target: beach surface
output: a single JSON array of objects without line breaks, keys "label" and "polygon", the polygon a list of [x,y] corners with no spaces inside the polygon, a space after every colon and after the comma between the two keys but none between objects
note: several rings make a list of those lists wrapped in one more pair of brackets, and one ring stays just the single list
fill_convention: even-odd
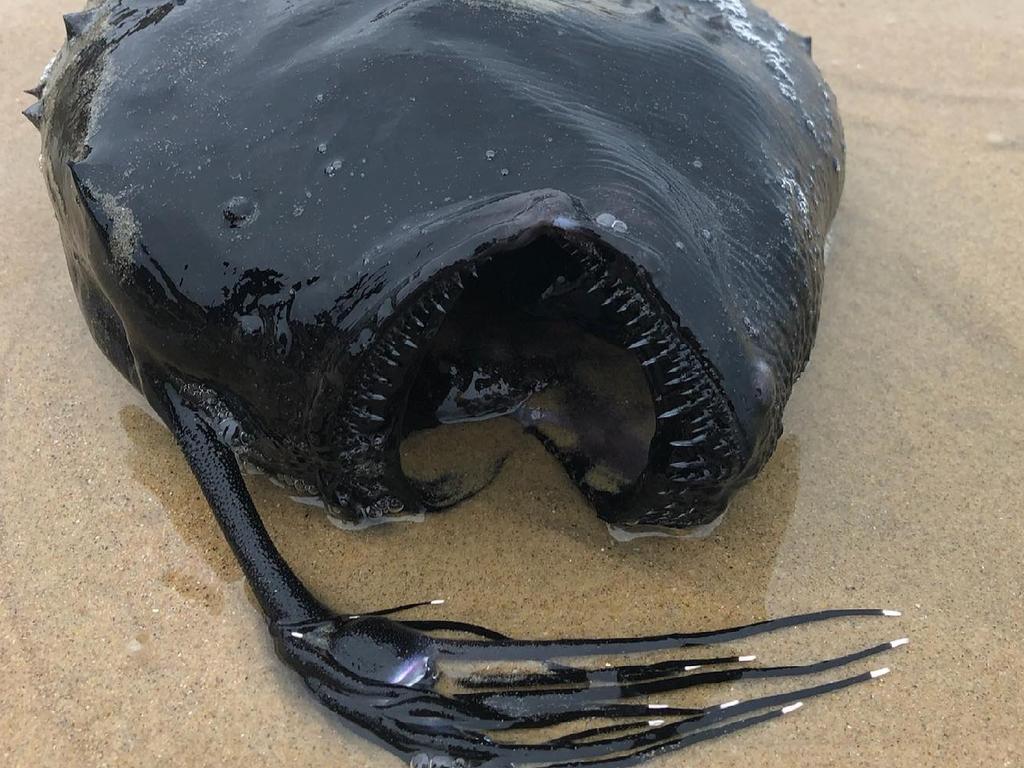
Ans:
[{"label": "beach surface", "polygon": [[[358,612],[419,599],[446,598],[438,614],[526,637],[629,635],[745,624],[770,616],[842,606],[900,608],[905,615],[800,631],[737,652],[758,653],[764,663],[800,663],[907,635],[912,643],[884,657],[892,675],[812,702],[791,718],[662,758],[655,765],[726,766],[1024,766],[1024,484],[1024,259],[1024,4],[1017,0],[964,3],[927,0],[765,0],[764,5],[793,29],[813,36],[815,58],[837,95],[848,141],[846,193],[833,231],[820,330],[810,364],[787,407],[784,438],[761,476],[737,496],[722,524],[705,540],[647,538],[617,543],[540,443],[505,421],[467,427],[450,441],[460,450],[501,444],[508,456],[498,476],[470,500],[421,524],[399,524],[358,532],[340,530],[263,477],[249,478],[254,497],[278,546],[310,587],[338,610]],[[50,0],[3,0],[0,52],[0,609],[0,760],[3,766],[392,766],[401,764],[324,711],[275,657],[261,617],[181,454],[143,400],[102,357],[80,316],[38,164],[39,134],[19,113],[33,100],[24,94],[64,39],[60,14],[77,8]],[[718,702],[756,690],[737,685],[711,689]]]}]

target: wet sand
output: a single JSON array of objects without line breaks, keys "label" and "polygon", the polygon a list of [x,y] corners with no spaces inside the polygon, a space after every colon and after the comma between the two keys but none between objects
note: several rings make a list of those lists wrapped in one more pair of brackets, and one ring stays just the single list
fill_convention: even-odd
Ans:
[{"label": "wet sand", "polygon": [[[445,596],[444,615],[524,636],[628,634],[708,628],[823,607],[858,605],[902,608],[904,617],[794,634],[761,653],[764,662],[793,662],[908,634],[913,644],[886,659],[894,675],[809,704],[797,717],[661,759],[661,765],[988,766],[1024,766],[1024,522],[1020,470],[1024,447],[1024,272],[1020,254],[1024,196],[1024,6],[1016,0],[983,2],[770,0],[766,5],[793,28],[814,36],[815,57],[838,95],[849,143],[847,188],[833,237],[821,325],[812,361],[786,412],[786,436],[764,474],[737,497],[724,523],[705,541],[646,539],[616,544],[541,445],[505,423],[474,439],[506,443],[510,455],[494,482],[460,507],[426,521],[356,533],[334,529],[319,511],[296,504],[262,477],[252,479],[253,493],[275,539],[303,578],[332,605],[350,611]],[[30,86],[62,40],[60,13],[74,8],[51,0],[5,0],[0,40],[0,169],[0,679],[0,764],[7,766],[399,765],[320,709],[276,658],[235,563],[172,440],[141,399],[101,356],[82,323],[37,164],[38,134],[18,113],[31,102],[19,89]]]}]

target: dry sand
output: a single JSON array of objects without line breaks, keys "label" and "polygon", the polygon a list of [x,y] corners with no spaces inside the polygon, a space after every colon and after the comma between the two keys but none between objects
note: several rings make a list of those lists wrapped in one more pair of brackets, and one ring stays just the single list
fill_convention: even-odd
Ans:
[{"label": "dry sand", "polygon": [[[1024,4],[1017,0],[965,3],[928,0],[772,0],[766,5],[794,28],[814,35],[815,56],[838,95],[849,139],[848,183],[834,237],[818,345],[786,413],[786,437],[764,474],[737,498],[724,524],[707,541],[642,540],[616,545],[537,442],[502,433],[514,450],[495,482],[466,504],[425,524],[343,533],[260,478],[252,486],[275,539],[306,580],[333,605],[357,610],[443,595],[445,615],[524,635],[604,634],[704,628],[828,606],[863,604],[903,608],[905,618],[799,635],[764,658],[798,661],[861,639],[886,640],[908,633],[914,644],[892,655],[893,676],[810,704],[798,717],[663,759],[664,765],[1024,766],[1024,590],[1021,460],[1024,451],[1024,279],[1021,255],[1024,190]],[[80,318],[37,163],[38,135],[17,112],[31,102],[19,90],[30,85],[62,40],[61,11],[73,10],[71,0],[4,0],[0,35],[0,362],[0,766],[398,765],[319,709],[275,657],[234,562],[169,435],[99,353]]]}]

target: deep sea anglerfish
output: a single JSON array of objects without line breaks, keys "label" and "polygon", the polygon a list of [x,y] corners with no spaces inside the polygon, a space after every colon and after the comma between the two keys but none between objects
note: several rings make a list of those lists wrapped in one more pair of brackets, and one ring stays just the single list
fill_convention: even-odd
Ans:
[{"label": "deep sea anglerfish", "polygon": [[[741,0],[361,0],[105,0],[64,18],[69,38],[33,92],[40,100],[25,112],[42,133],[42,163],[78,301],[97,345],[172,430],[266,615],[278,652],[326,706],[415,766],[625,764],[780,717],[807,698],[881,676],[884,668],[748,701],[689,708],[652,704],[647,696],[749,677],[784,677],[824,673],[902,644],[899,640],[805,667],[762,667],[741,656],[710,657],[694,649],[814,621],[895,613],[871,609],[826,611],[731,630],[630,639],[522,641],[461,621],[394,621],[398,608],[358,617],[336,615],[307,592],[269,540],[239,472],[241,459],[322,499],[334,514],[357,524],[450,505],[469,493],[455,472],[425,481],[404,471],[398,447],[408,434],[447,422],[514,417],[558,458],[603,519],[623,529],[688,528],[711,523],[771,455],[780,434],[784,405],[810,354],[819,314],[826,235],[840,199],[845,147],[834,97],[811,60],[810,42]],[[626,410],[601,388],[621,373],[643,389],[642,407]],[[654,662],[607,658],[674,649],[673,657]]]}]

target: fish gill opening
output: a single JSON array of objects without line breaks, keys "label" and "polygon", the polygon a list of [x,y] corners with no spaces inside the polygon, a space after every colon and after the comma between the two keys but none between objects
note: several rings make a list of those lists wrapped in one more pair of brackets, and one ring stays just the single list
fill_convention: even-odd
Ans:
[{"label": "fish gill opening", "polygon": [[600,271],[590,268],[576,247],[554,235],[540,235],[524,245],[503,249],[473,262],[459,273],[457,294],[428,343],[412,376],[400,431],[402,472],[428,507],[449,506],[478,492],[494,478],[508,454],[508,443],[487,436],[478,423],[504,419],[504,425],[488,424],[488,429],[519,428],[541,440],[587,496],[616,496],[638,482],[647,466],[657,420],[651,388],[637,355],[622,344],[624,318],[608,309],[609,286],[600,285]]}]

